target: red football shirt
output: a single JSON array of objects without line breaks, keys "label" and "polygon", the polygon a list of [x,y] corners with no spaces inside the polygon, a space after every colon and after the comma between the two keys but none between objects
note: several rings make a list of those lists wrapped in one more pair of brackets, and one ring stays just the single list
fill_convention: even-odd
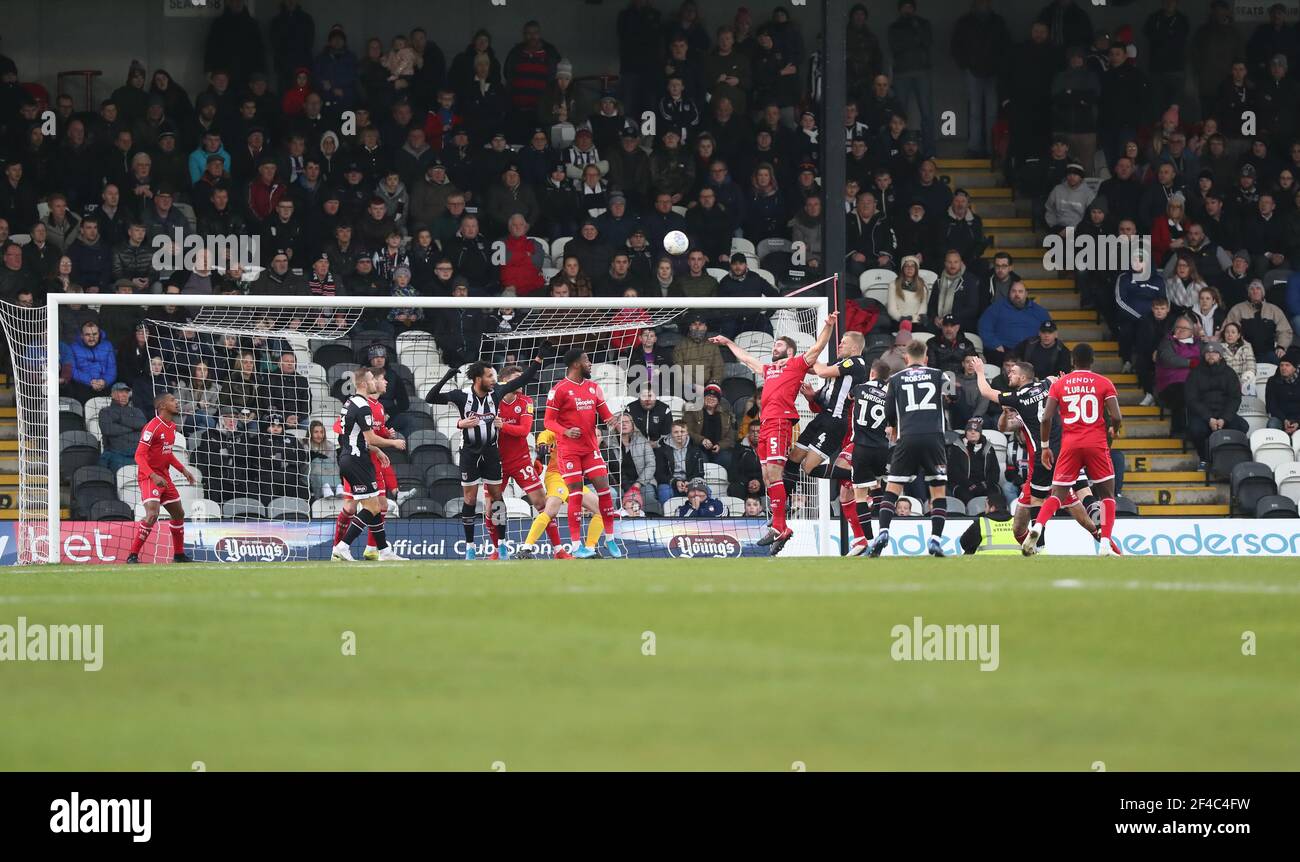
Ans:
[{"label": "red football shirt", "polygon": [[[597,420],[607,421],[613,416],[599,387],[592,379],[576,383],[565,376],[554,386],[547,398],[545,425],[557,435],[559,449],[564,450],[576,449],[588,452],[595,452],[599,447],[596,431]],[[575,440],[563,434],[570,427],[578,427],[582,434]]]},{"label": "red football shirt", "polygon": [[1089,370],[1076,370],[1059,377],[1049,391],[1049,396],[1057,400],[1059,419],[1062,424],[1062,448],[1089,448],[1108,449],[1105,403],[1110,398],[1117,398],[1117,392],[1112,382],[1106,377]]},{"label": "red football shirt", "polygon": [[156,416],[142,429],[135,456],[135,461],[140,470],[146,474],[156,472],[166,477],[171,466],[181,469],[182,465],[173,453],[176,436],[175,425]]},{"label": "red football shirt", "polygon": [[498,414],[502,420],[502,425],[498,439],[498,447],[503,464],[528,463],[532,460],[527,438],[533,427],[535,412],[534,404],[529,397],[516,392],[512,401],[501,400],[498,405]]},{"label": "red football shirt", "polygon": [[760,418],[762,422],[781,419],[797,420],[800,415],[795,405],[795,401],[805,377],[810,367],[802,354],[789,358],[783,365],[769,364],[764,366],[763,371],[765,382],[761,398]]}]

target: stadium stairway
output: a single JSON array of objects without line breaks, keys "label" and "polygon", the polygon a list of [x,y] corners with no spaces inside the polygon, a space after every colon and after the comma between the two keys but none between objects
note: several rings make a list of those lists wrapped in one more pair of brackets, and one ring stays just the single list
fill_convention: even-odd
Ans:
[{"label": "stadium stairway", "polygon": [[1029,200],[1017,199],[988,159],[939,158],[939,171],[953,189],[964,188],[970,193],[974,210],[984,219],[985,233],[996,240],[982,256],[989,260],[1000,250],[1012,255],[1015,271],[1024,279],[1032,297],[1051,313],[1066,344],[1088,341],[1095,348],[1098,360],[1096,369],[1110,377],[1117,387],[1125,417],[1123,433],[1114,446],[1125,453],[1127,463],[1123,496],[1136,503],[1141,515],[1193,517],[1229,515],[1230,492],[1226,483],[1206,483],[1195,452],[1170,435],[1170,422],[1156,406],[1141,407],[1142,394],[1134,374],[1123,374],[1117,343],[1094,311],[1081,310],[1073,279],[1043,268],[1043,233],[1034,230]]},{"label": "stadium stairway", "polygon": [[[19,460],[17,413],[14,389],[6,375],[0,375],[0,522],[18,520]],[[69,507],[70,492],[66,484],[61,488],[62,518],[69,518],[71,514]]]}]

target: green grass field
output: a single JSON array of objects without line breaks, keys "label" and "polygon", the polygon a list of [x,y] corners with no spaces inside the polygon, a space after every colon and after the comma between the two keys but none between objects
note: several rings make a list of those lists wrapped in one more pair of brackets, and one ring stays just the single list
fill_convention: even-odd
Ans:
[{"label": "green grass field", "polygon": [[[810,770],[1088,770],[1099,760],[1107,770],[1300,770],[1300,566],[1285,560],[1013,558],[980,559],[663,561],[155,567],[69,567],[9,570],[0,575],[0,623],[103,624],[103,669],[90,674],[75,663],[0,662],[0,768],[8,770],[188,770],[198,760],[209,770],[490,770],[498,760],[509,770],[788,770],[799,760]],[[894,662],[890,629],[918,617],[937,624],[998,624],[1001,667],[982,673],[974,662]],[[1257,655],[1241,654],[1245,631],[1256,633]],[[356,655],[342,655],[344,632],[355,633]],[[655,655],[642,654],[646,631],[654,633]]]}]

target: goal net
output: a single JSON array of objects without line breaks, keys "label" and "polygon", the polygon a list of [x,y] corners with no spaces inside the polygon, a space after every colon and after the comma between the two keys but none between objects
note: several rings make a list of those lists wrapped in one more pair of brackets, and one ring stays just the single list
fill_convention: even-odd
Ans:
[{"label": "goal net", "polygon": [[[19,436],[18,562],[121,562],[135,546],[146,507],[134,454],[141,424],[154,418],[154,398],[171,392],[180,404],[173,453],[193,478],[169,471],[185,515],[185,550],[196,559],[237,563],[327,559],[345,497],[336,461],[337,418],[361,365],[381,370],[387,389],[378,399],[393,433],[406,441],[405,451],[388,449],[387,536],[397,553],[412,558],[463,558],[460,416],[454,406],[428,404],[424,397],[454,364],[459,371],[448,386],[470,387],[465,368],[479,360],[501,370],[543,356],[545,363],[522,392],[534,404],[533,454],[550,390],[565,374],[561,357],[574,346],[584,351],[616,420],[600,432],[617,514],[611,533],[628,556],[718,557],[762,554],[753,543],[767,531],[766,495],[753,483],[756,460],[740,430],[752,423],[761,379],[727,352],[690,335],[690,319],[703,316],[710,336],[739,318],[755,324],[734,337],[755,359],[769,360],[774,337],[788,336],[806,350],[825,315],[825,299],[721,300],[516,300],[505,310],[499,298],[358,299],[355,307],[338,307],[327,300],[260,297],[97,297],[102,307],[70,311],[66,296],[51,295],[49,307],[4,306],[0,315],[12,351]],[[832,553],[828,483],[804,477],[789,508],[796,534],[787,555]],[[143,306],[133,336],[112,346],[119,385],[86,383],[83,365],[104,353],[78,325],[85,320],[104,322],[123,298]],[[489,508],[478,488],[475,542],[480,555],[490,551],[485,519],[493,518],[508,552],[521,546],[537,512],[521,487],[507,480],[502,506]],[[173,549],[166,509],[138,552],[143,562],[170,560]],[[554,519],[564,543],[586,540],[594,514],[585,511],[581,536],[570,537],[562,505]],[[707,453],[698,444],[703,432],[725,427],[731,445]],[[690,486],[706,489],[704,512],[695,514]],[[544,536],[534,550],[546,558],[556,550]]]}]

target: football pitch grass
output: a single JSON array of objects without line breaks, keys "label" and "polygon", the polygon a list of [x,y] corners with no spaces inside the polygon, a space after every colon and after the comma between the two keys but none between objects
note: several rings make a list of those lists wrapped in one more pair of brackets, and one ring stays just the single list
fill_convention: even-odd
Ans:
[{"label": "football pitch grass", "polygon": [[[103,624],[102,670],[87,673],[78,662],[0,661],[0,770],[191,770],[198,760],[209,770],[791,770],[1002,770],[1161,770],[1297,770],[1300,760],[1300,565],[1288,560],[1153,558],[1093,559],[1042,556],[947,559],[610,560],[571,562],[223,565],[25,568],[0,572],[0,624]],[[998,667],[986,673],[976,661],[895,661],[893,628],[918,618],[926,625],[998,625]]]}]

